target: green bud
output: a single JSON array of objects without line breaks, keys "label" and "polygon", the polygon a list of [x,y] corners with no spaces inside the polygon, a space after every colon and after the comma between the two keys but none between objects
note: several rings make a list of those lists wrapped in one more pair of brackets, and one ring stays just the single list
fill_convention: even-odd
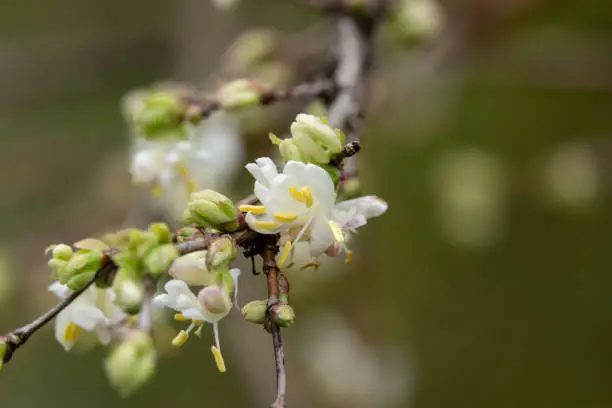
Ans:
[{"label": "green bud", "polygon": [[197,228],[189,227],[186,227],[179,229],[177,233],[177,240],[179,243],[195,239],[197,235],[199,232]]},{"label": "green bud", "polygon": [[113,288],[116,294],[115,304],[128,314],[133,315],[137,314],[140,310],[144,296],[144,287],[142,281],[131,278],[130,274],[124,270],[119,270],[113,284]]},{"label": "green bud", "polygon": [[185,107],[178,96],[172,93],[166,92],[155,92],[144,98],[141,108],[135,112],[134,117],[135,123],[146,139],[183,139],[187,136],[184,128],[182,124],[182,119]]},{"label": "green bud", "polygon": [[110,249],[108,245],[102,241],[97,239],[91,238],[87,238],[82,240],[75,243],[74,246],[77,248],[84,250],[100,252]]},{"label": "green bud", "polygon": [[146,257],[144,261],[146,267],[152,275],[158,276],[167,272],[172,264],[179,256],[178,251],[174,245],[170,244],[166,244],[158,247],[151,251]]},{"label": "green bud", "polygon": [[4,357],[6,353],[8,346],[4,340],[0,340],[0,373],[2,370],[4,361]]},{"label": "green bud", "polygon": [[63,269],[58,272],[60,283],[67,284],[69,280],[78,275],[84,273],[96,272],[101,266],[101,262],[103,255],[97,252],[91,251],[87,252],[81,252],[74,255],[67,263]]},{"label": "green bud", "polygon": [[163,223],[152,223],[149,227],[149,231],[157,238],[157,242],[161,244],[170,243],[172,239],[172,234],[167,224]]},{"label": "green bud", "polygon": [[267,300],[255,300],[246,304],[241,310],[243,317],[249,322],[257,324],[263,324],[265,323],[267,307]]},{"label": "green bud", "polygon": [[275,323],[281,327],[289,327],[295,320],[295,314],[293,310],[290,305],[284,304],[277,304],[271,308],[271,313]]},{"label": "green bud", "polygon": [[331,154],[336,154],[342,151],[344,144],[340,137],[327,121],[312,115],[304,114],[298,114],[295,121],[292,123],[291,128],[292,136],[296,131],[300,130],[322,146]]},{"label": "green bud", "polygon": [[119,392],[124,398],[127,397],[151,379],[156,369],[156,352],[153,340],[149,334],[141,331],[135,331],[129,333],[125,340],[116,347],[112,351],[105,361],[105,370],[111,383]]},{"label": "green bud", "polygon": [[297,145],[293,139],[284,139],[279,145],[279,150],[282,158],[285,162],[292,160],[301,162],[305,162],[307,161],[305,156]]},{"label": "green bud", "polygon": [[77,275],[69,279],[66,284],[71,290],[77,291],[82,289],[86,287],[91,281],[95,277],[96,271],[87,271],[89,272],[84,272]]},{"label": "green bud", "polygon": [[212,190],[203,190],[192,194],[188,206],[191,218],[196,224],[204,226],[213,226],[218,229],[224,229],[231,232],[237,228],[236,220],[238,215],[238,211],[233,202],[225,196]]},{"label": "green bud", "polygon": [[52,271],[53,277],[58,279],[61,277],[60,276],[64,275],[64,268],[66,267],[67,263],[66,261],[54,258],[53,258],[48,261],[48,265]]},{"label": "green bud", "polygon": [[234,261],[237,255],[237,249],[234,241],[231,237],[226,235],[216,239],[210,244],[206,258],[206,265],[209,270],[220,269],[227,269],[233,260]]},{"label": "green bud", "polygon": [[59,245],[54,245],[52,248],[52,254],[53,258],[55,258],[59,260],[68,261],[73,255],[73,251],[71,247],[65,244],[57,244]]},{"label": "green bud", "polygon": [[316,141],[311,138],[307,130],[300,126],[294,127],[292,124],[291,130],[294,142],[297,145],[304,155],[307,161],[319,164],[327,164],[330,160],[330,154],[323,149]]},{"label": "green bud", "polygon": [[243,108],[258,105],[260,100],[261,89],[253,82],[245,79],[239,79],[228,83],[225,85],[218,91],[217,96],[219,102],[223,108],[227,110]]}]

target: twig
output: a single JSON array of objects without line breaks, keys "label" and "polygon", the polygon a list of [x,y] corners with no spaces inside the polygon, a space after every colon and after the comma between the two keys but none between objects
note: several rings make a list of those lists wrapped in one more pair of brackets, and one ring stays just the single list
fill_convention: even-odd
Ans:
[{"label": "twig", "polygon": [[271,312],[272,307],[279,303],[279,296],[280,292],[279,283],[280,272],[275,260],[275,256],[278,251],[276,244],[267,246],[263,251],[262,255],[264,266],[264,271],[267,277],[268,302],[267,317],[268,321],[267,324],[272,336],[275,355],[277,387],[277,393],[275,401],[271,404],[271,408],[285,408],[286,381],[286,376],[284,350],[283,341],[280,328],[272,319]]},{"label": "twig", "polygon": [[[312,82],[301,83],[289,89],[270,89],[262,90],[259,96],[259,105],[264,106],[292,99],[306,98],[304,99],[326,98],[336,93],[336,83],[328,79],[319,79]],[[186,96],[185,100],[188,105],[187,111],[189,117],[198,117],[202,119],[207,118],[217,111],[224,110],[220,101],[215,99],[201,99],[191,96]]]}]

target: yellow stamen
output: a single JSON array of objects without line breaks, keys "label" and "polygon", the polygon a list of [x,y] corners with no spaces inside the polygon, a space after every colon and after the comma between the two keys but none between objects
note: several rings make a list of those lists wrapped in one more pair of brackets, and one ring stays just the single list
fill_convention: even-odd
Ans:
[{"label": "yellow stamen", "polygon": [[177,321],[181,322],[190,320],[190,319],[185,317],[184,315],[180,313],[176,313],[175,315],[174,313],[174,320]]},{"label": "yellow stamen", "polygon": [[64,339],[66,342],[75,343],[82,331],[82,328],[71,322],[70,322],[66,328],[64,334]]},{"label": "yellow stamen", "polygon": [[202,332],[203,328],[203,325],[202,325],[198,327],[194,333],[195,336],[200,337],[201,337]]},{"label": "yellow stamen", "polygon": [[347,264],[351,262],[353,262],[352,261],[354,257],[354,252],[350,250],[346,250],[346,252],[347,256],[345,261]]},{"label": "yellow stamen", "polygon": [[334,221],[328,221],[328,225],[334,238],[335,242],[340,243],[344,242],[344,234],[343,234],[341,229],[338,224]]},{"label": "yellow stamen", "polygon": [[152,193],[155,198],[160,198],[163,194],[164,190],[162,186],[161,185],[156,183],[153,187]]},{"label": "yellow stamen", "polygon": [[284,245],[282,250],[277,264],[280,269],[283,266],[287,259],[290,253],[291,247],[291,241],[288,240]]},{"label": "yellow stamen", "polygon": [[255,221],[255,226],[261,229],[272,231],[276,229],[280,226],[278,222],[272,221]]},{"label": "yellow stamen", "polygon": [[245,213],[250,212],[254,214],[265,214],[266,212],[266,208],[265,206],[257,205],[243,205],[239,206],[239,211]]},{"label": "yellow stamen", "polygon": [[222,355],[220,351],[216,346],[212,346],[211,349],[213,355],[217,366],[218,370],[222,373],[226,372],[226,368]]},{"label": "yellow stamen", "polygon": [[189,335],[185,330],[181,330],[172,341],[172,345],[175,347],[180,347],[185,344],[185,342],[189,339]]},{"label": "yellow stamen", "polygon": [[304,270],[311,267],[315,270],[315,271],[319,269],[320,265],[320,263],[315,260],[312,261],[304,265],[299,269]]},{"label": "yellow stamen", "polygon": [[303,203],[309,208],[313,205],[313,197],[311,189],[307,185],[299,190],[294,186],[290,186],[289,190],[290,194],[295,200]]},{"label": "yellow stamen", "polygon": [[294,213],[281,213],[277,212],[273,214],[274,218],[282,222],[292,222],[296,220],[298,216],[298,214]]}]

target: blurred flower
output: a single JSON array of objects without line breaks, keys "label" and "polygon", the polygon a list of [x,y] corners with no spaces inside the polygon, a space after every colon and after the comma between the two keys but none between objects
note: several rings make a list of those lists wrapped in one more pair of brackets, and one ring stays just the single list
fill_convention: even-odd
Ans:
[{"label": "blurred flower", "polygon": [[174,316],[176,320],[183,321],[192,321],[186,331],[182,329],[173,341],[173,345],[180,347],[187,341],[193,331],[198,333],[205,322],[213,325],[215,344],[211,349],[219,370],[224,373],[226,369],[221,353],[218,324],[221,319],[228,315],[231,310],[233,303],[230,296],[233,291],[237,297],[238,278],[240,274],[240,269],[232,269],[220,273],[222,283],[204,287],[196,296],[185,282],[177,279],[169,281],[164,287],[166,293],[155,296],[154,303],[160,307],[167,307],[175,310],[180,313]]},{"label": "blurred flower", "polygon": [[[345,246],[345,231],[353,231],[366,223],[366,219],[383,214],[387,208],[387,204],[382,200],[374,196],[362,197],[336,204],[335,186],[328,172],[316,165],[290,161],[284,166],[283,173],[279,174],[271,158],[260,158],[254,163],[247,164],[246,168],[256,179],[254,188],[255,194],[262,204],[261,206],[242,206],[240,211],[247,212],[246,221],[253,230],[263,234],[271,234],[282,233],[291,236],[290,242],[298,243],[302,237],[309,242],[311,256],[318,257],[334,244],[340,245],[350,256],[351,252]],[[284,263],[290,249],[291,245],[285,245],[279,264]]]},{"label": "blurred flower", "polygon": [[441,6],[434,0],[401,0],[391,28],[395,30],[395,35],[403,41],[412,42],[433,37],[439,34],[444,24],[444,15]]},{"label": "blurred flower", "polygon": [[[55,335],[58,342],[68,351],[72,348],[83,330],[96,333],[100,342],[107,345],[111,339],[111,326],[122,321],[127,316],[114,304],[115,296],[114,292],[111,288],[101,289],[93,285],[79,296],[56,317],[55,324]],[[66,299],[72,292],[67,286],[55,282],[49,288],[59,299]]]},{"label": "blurred flower", "polygon": [[156,365],[157,355],[153,340],[150,334],[140,331],[132,331],[127,333],[126,338],[116,347],[113,350],[105,361],[105,369],[108,377],[113,386],[118,390],[123,397],[127,397],[151,379],[155,371]]}]

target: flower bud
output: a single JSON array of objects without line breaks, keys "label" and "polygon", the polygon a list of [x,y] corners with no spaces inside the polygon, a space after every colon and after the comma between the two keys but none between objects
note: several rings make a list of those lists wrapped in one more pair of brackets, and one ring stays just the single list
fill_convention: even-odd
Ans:
[{"label": "flower bud", "polygon": [[198,293],[198,300],[202,307],[207,310],[210,314],[218,316],[225,316],[231,310],[232,304],[228,294],[226,294],[218,285],[212,285],[204,288]]},{"label": "flower bud", "polygon": [[93,251],[102,252],[109,249],[109,247],[107,244],[100,240],[92,238],[87,238],[74,243],[74,247],[85,250]]},{"label": "flower bud", "polygon": [[314,140],[310,136],[307,130],[303,127],[294,122],[291,127],[291,132],[295,143],[302,152],[308,161],[319,164],[327,164],[330,160],[330,155]]},{"label": "flower bud", "polygon": [[172,234],[167,224],[163,223],[152,223],[149,227],[149,231],[157,238],[157,242],[161,244],[170,243],[172,240]]},{"label": "flower bud", "polygon": [[60,260],[67,261],[72,257],[74,253],[71,247],[65,244],[59,244],[52,247],[52,254],[53,258]]},{"label": "flower bud", "polygon": [[206,259],[206,265],[209,270],[222,269],[227,269],[232,261],[234,261],[237,255],[237,249],[233,239],[229,236],[226,235],[214,240],[209,247]]},{"label": "flower bud", "polygon": [[295,318],[295,314],[293,310],[290,305],[284,304],[278,304],[271,307],[271,314],[276,324],[281,327],[289,327],[294,322]]},{"label": "flower bud", "polygon": [[95,277],[96,271],[88,271],[79,274],[69,279],[66,284],[71,290],[77,291],[82,289],[86,287],[91,281]]},{"label": "flower bud", "polygon": [[78,275],[84,273],[96,272],[101,266],[102,254],[92,251],[87,252],[76,253],[67,263],[61,271],[58,271],[58,276],[61,284],[67,284],[69,280]]},{"label": "flower bud", "polygon": [[179,243],[191,240],[193,240],[199,232],[197,228],[189,227],[185,227],[180,229],[177,231],[177,240]]},{"label": "flower bud", "polygon": [[279,146],[279,150],[282,158],[285,162],[292,160],[301,162],[305,162],[307,161],[305,156],[297,145],[293,139],[285,139],[280,142]]},{"label": "flower bud", "polygon": [[152,275],[157,276],[167,272],[172,264],[179,256],[178,250],[176,248],[173,244],[164,244],[152,250],[146,257],[144,261],[146,267]]},{"label": "flower bud", "polygon": [[303,131],[327,150],[330,154],[336,154],[341,152],[344,145],[343,135],[340,134],[331,127],[328,122],[315,116],[301,113],[296,116],[296,120],[292,123],[291,128],[292,135],[297,129],[301,129]]},{"label": "flower bud", "polygon": [[144,332],[140,331],[134,331],[129,333],[125,340],[114,349],[107,358],[105,362],[105,369],[108,377],[111,383],[119,392],[124,398],[128,396],[139,388],[152,378],[156,367],[156,351],[151,336]]},{"label": "flower bud", "polygon": [[66,267],[67,263],[66,261],[55,258],[53,258],[48,261],[48,265],[52,271],[52,275],[57,279],[62,275],[64,275],[64,268]]},{"label": "flower bud", "polygon": [[4,338],[0,338],[0,372],[2,371],[3,363],[4,363],[4,359],[8,346]]},{"label": "flower bud", "polygon": [[115,304],[128,314],[133,315],[137,314],[140,310],[144,296],[144,289],[143,284],[141,281],[131,278],[125,270],[120,270],[117,275],[113,284],[113,288],[116,295]]},{"label": "flower bud", "polygon": [[263,324],[265,323],[267,307],[267,300],[255,300],[246,304],[241,310],[243,317],[249,322],[257,324]]},{"label": "flower bud", "polygon": [[175,279],[178,279],[183,281],[190,285],[209,285],[214,281],[215,275],[209,272],[206,266],[206,261],[207,251],[198,251],[179,257],[181,258],[176,259],[167,272]]},{"label": "flower bud", "polygon": [[277,42],[276,34],[269,30],[251,30],[239,36],[230,47],[228,54],[228,64],[231,70],[236,71],[241,71],[247,68],[260,64],[270,57]]},{"label": "flower bud", "polygon": [[182,118],[185,108],[177,95],[167,92],[156,92],[146,96],[142,102],[142,106],[134,114],[134,121],[146,139],[183,139],[187,136],[184,128],[182,125]]},{"label": "flower bud", "polygon": [[206,226],[213,226],[218,229],[229,232],[233,232],[238,226],[237,218],[238,214],[238,210],[230,199],[212,190],[205,190],[191,195],[191,200],[188,205],[191,218],[196,224]]},{"label": "flower bud", "polygon": [[252,106],[259,104],[260,98],[261,90],[254,82],[244,79],[239,79],[228,83],[221,88],[217,93],[217,97],[223,109],[229,110],[242,108]]}]

